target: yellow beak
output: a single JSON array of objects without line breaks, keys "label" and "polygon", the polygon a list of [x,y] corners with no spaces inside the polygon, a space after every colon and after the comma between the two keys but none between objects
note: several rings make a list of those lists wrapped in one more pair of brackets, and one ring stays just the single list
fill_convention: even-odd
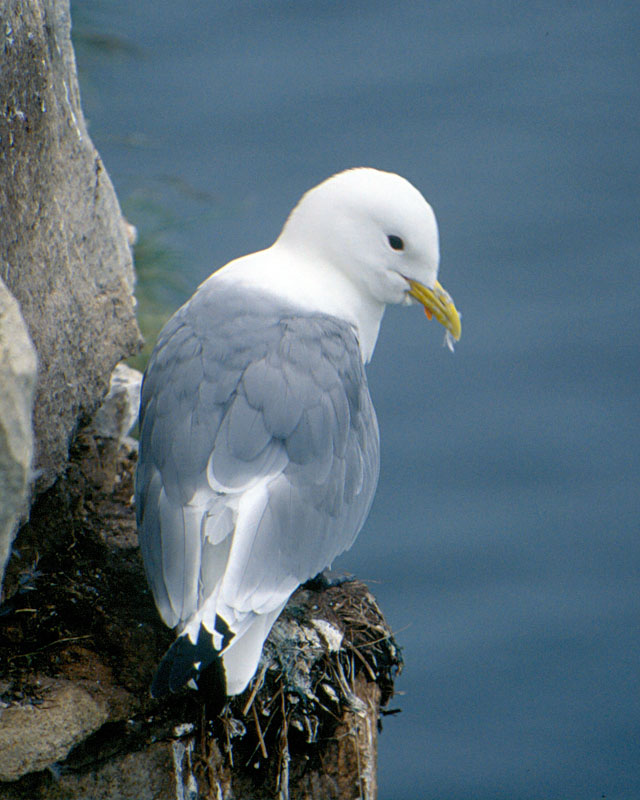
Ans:
[{"label": "yellow beak", "polygon": [[459,341],[461,334],[461,323],[460,316],[451,297],[437,280],[432,290],[415,281],[408,278],[410,288],[408,293],[422,304],[429,320],[433,316],[442,324],[451,335],[455,341]]}]

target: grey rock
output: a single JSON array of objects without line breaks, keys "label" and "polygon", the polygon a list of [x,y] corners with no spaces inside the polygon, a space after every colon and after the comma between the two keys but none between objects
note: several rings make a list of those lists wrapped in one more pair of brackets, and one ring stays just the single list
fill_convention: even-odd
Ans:
[{"label": "grey rock", "polygon": [[0,781],[14,781],[26,774],[42,770],[65,758],[73,747],[99,728],[109,717],[108,705],[102,698],[93,696],[86,688],[68,681],[58,680],[45,687],[41,697],[42,703],[37,705],[27,701],[3,709],[0,724]]},{"label": "grey rock", "polygon": [[65,775],[60,779],[60,789],[69,800],[133,800],[197,800],[198,795],[180,794],[180,786],[176,775],[177,759],[183,754],[178,754],[174,745],[166,742],[159,742],[150,745],[142,752],[118,756],[100,766],[94,773],[87,774]]},{"label": "grey rock", "polygon": [[122,443],[137,421],[140,402],[140,395],[143,373],[120,362],[115,368],[111,376],[109,391],[96,413],[89,428],[90,432],[101,438],[113,439],[118,443]]},{"label": "grey rock", "polygon": [[4,0],[0,30],[0,266],[0,276],[19,303],[40,361],[33,419],[36,449],[37,492],[49,487],[66,466],[69,444],[77,428],[89,421],[106,391],[114,365],[137,350],[140,338],[134,314],[133,293],[134,275],[127,231],[110,179],[88,134],[81,109],[74,56],[70,40],[69,0]]},{"label": "grey rock", "polygon": [[0,279],[0,587],[14,535],[28,504],[34,441],[31,421],[37,368],[37,358],[18,304]]},{"label": "grey rock", "polygon": [[93,437],[99,451],[99,467],[93,475],[93,482],[105,490],[113,486],[117,478],[117,467],[120,448],[124,445],[129,452],[138,451],[138,441],[128,436],[138,417],[142,377],[142,373],[120,362],[116,367],[111,377],[109,391],[93,418],[92,423],[81,431],[78,441],[86,442],[88,437]]}]

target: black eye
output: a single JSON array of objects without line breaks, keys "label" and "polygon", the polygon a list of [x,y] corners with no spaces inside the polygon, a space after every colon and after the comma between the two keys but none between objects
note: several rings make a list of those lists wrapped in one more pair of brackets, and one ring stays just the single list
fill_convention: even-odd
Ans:
[{"label": "black eye", "polygon": [[392,249],[399,251],[402,251],[404,248],[404,244],[403,240],[399,236],[393,235],[388,235],[388,241]]}]

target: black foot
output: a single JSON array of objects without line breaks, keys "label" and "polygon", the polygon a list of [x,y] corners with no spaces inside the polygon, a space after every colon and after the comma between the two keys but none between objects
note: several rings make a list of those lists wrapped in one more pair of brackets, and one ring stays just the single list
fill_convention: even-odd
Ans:
[{"label": "black foot", "polygon": [[333,573],[329,570],[325,570],[303,584],[302,588],[314,591],[323,591],[329,588],[343,585],[345,583],[353,581],[356,578],[351,574],[347,573],[345,574]]},{"label": "black foot", "polygon": [[197,679],[197,684],[199,693],[205,705],[206,718],[210,720],[214,719],[221,713],[227,702],[226,687],[226,683],[222,661],[223,660],[219,658],[214,661],[201,672]]}]

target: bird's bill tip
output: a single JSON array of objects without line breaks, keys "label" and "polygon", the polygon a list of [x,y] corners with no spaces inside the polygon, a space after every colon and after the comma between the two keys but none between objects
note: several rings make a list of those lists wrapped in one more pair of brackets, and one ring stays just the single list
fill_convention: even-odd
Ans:
[{"label": "bird's bill tip", "polygon": [[460,316],[451,297],[437,280],[433,288],[429,288],[414,280],[408,279],[409,287],[408,294],[422,304],[428,319],[435,317],[451,335],[455,341],[459,341],[461,334],[461,321]]}]

